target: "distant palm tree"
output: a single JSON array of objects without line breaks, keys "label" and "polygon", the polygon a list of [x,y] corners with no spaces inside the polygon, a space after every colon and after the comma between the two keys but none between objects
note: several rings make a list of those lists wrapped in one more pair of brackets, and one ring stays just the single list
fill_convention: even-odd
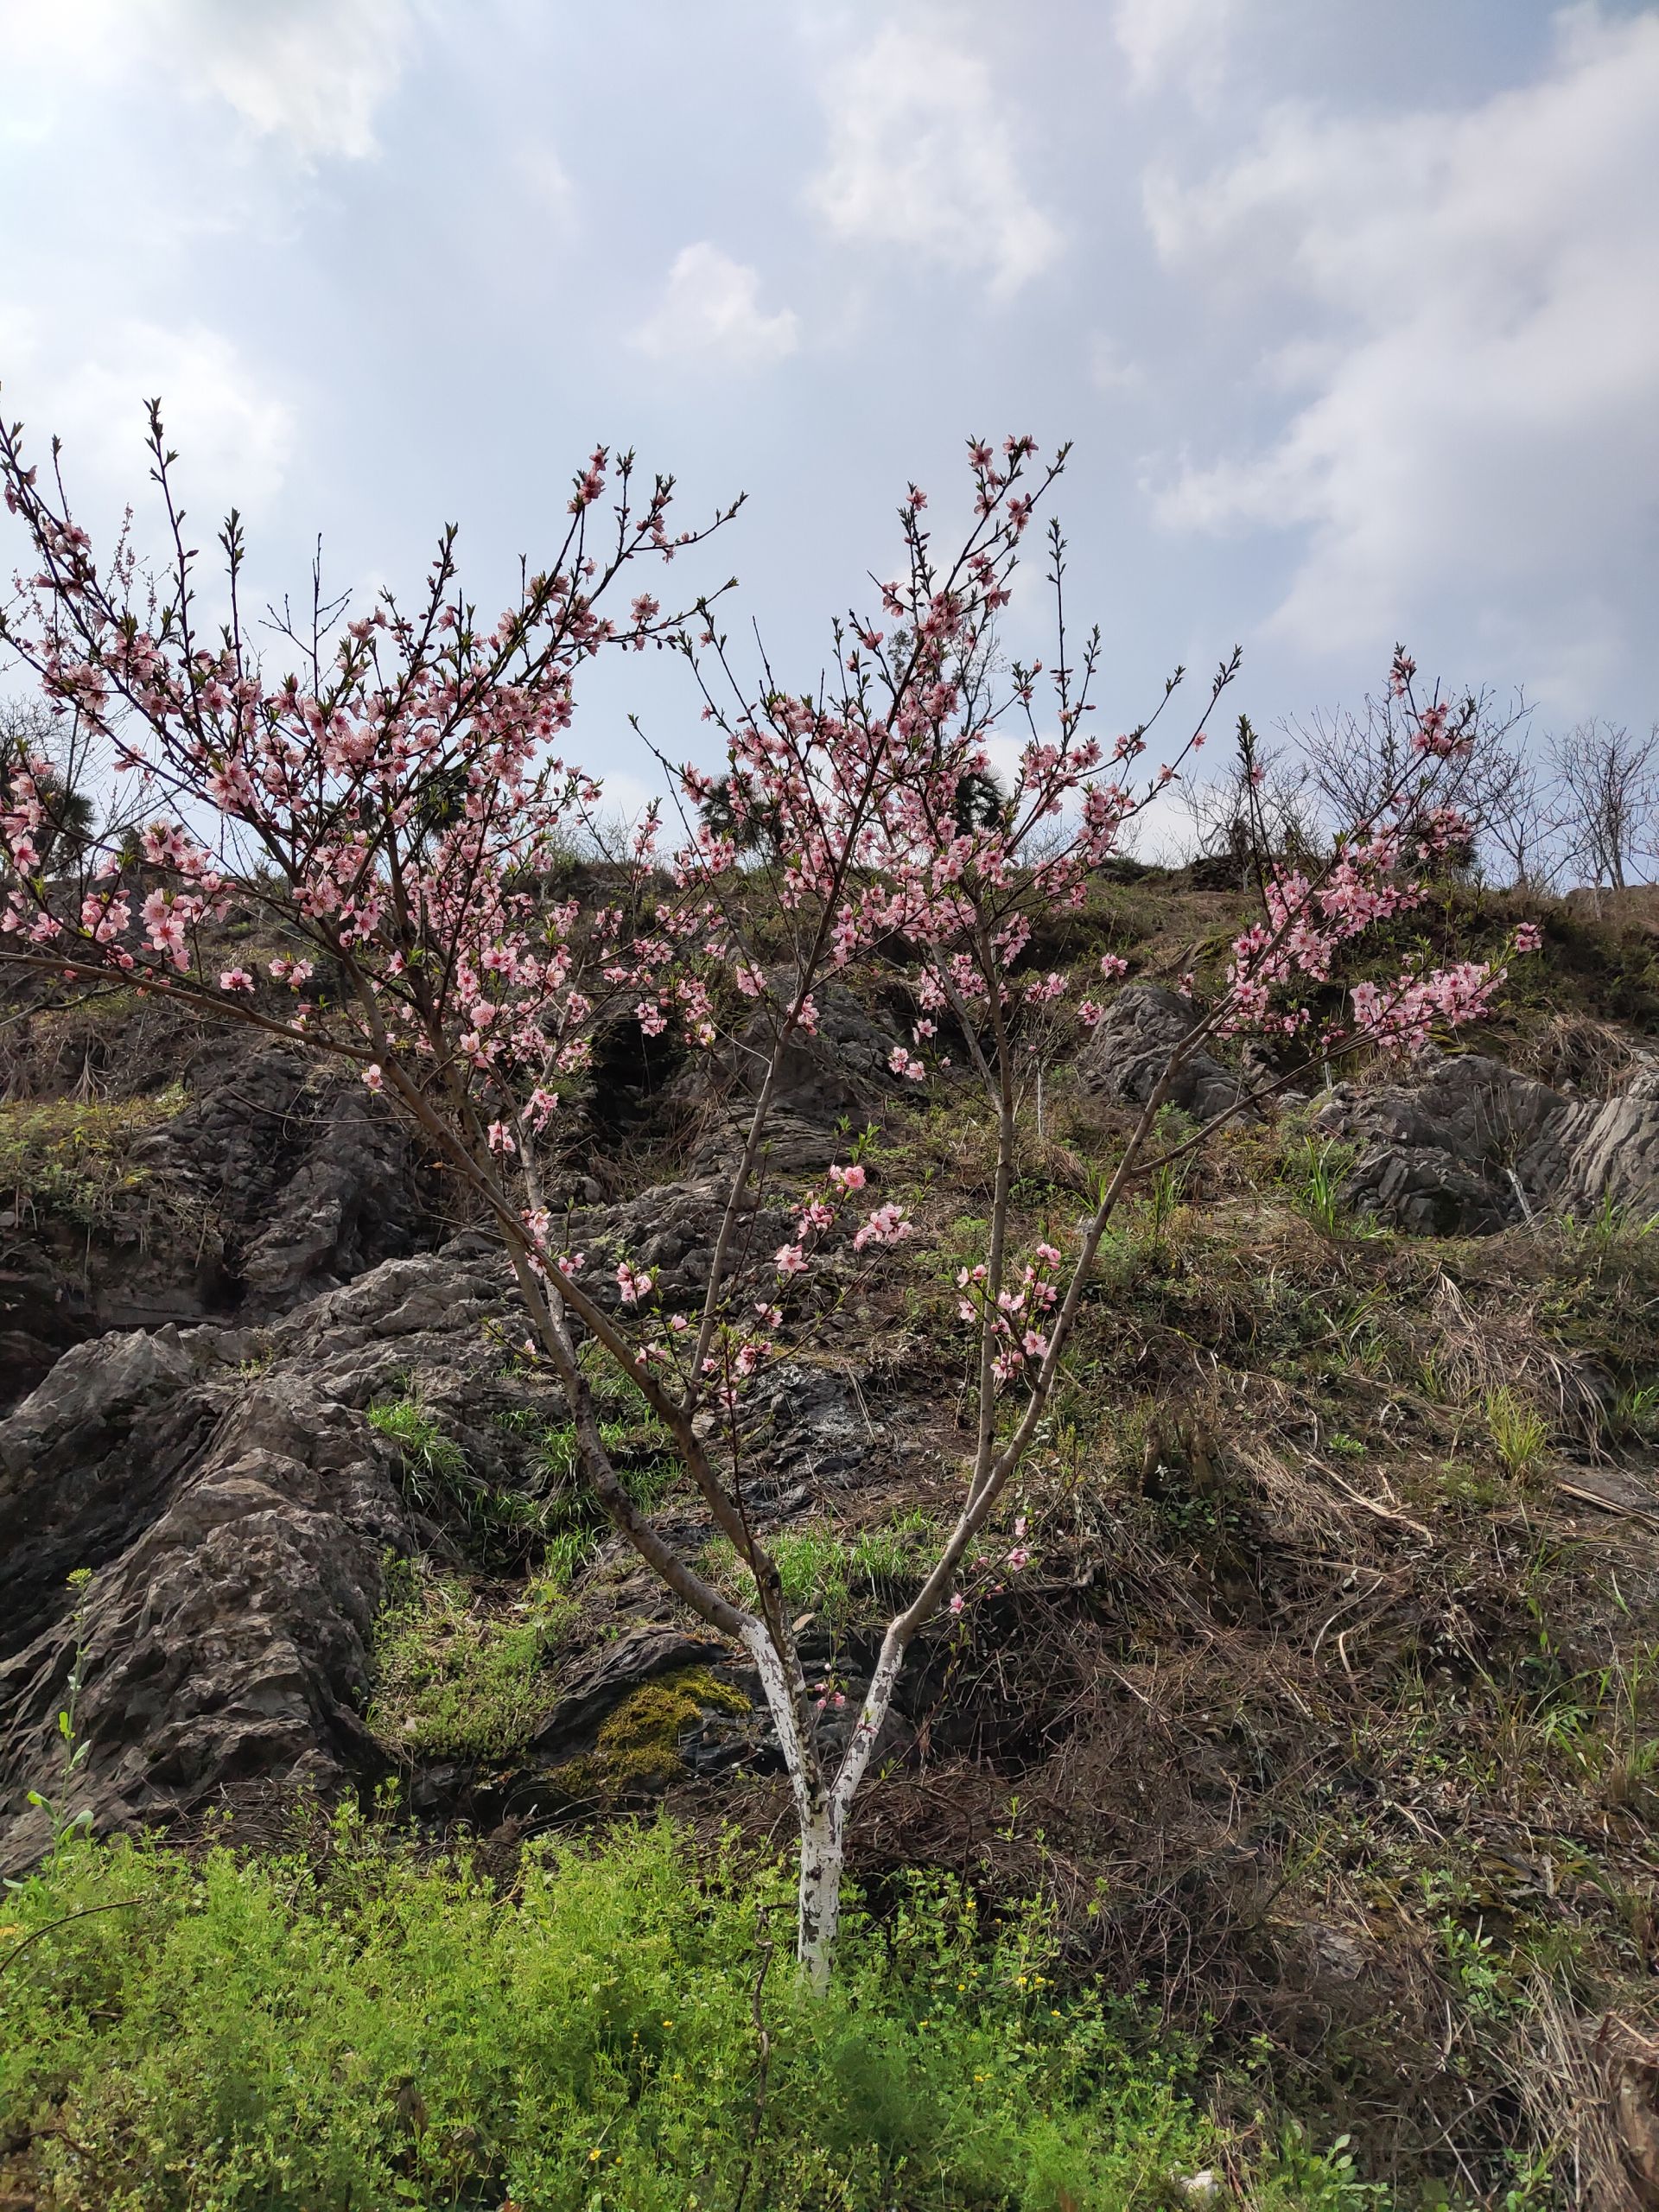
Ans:
[{"label": "distant palm tree", "polygon": [[45,758],[52,766],[34,776],[35,795],[44,814],[36,839],[41,874],[48,874],[54,861],[61,868],[73,867],[92,841],[98,826],[98,810],[92,798],[76,785],[73,771],[73,752],[64,744],[60,718],[42,704],[32,702],[0,702],[0,804],[10,809],[23,760]]}]

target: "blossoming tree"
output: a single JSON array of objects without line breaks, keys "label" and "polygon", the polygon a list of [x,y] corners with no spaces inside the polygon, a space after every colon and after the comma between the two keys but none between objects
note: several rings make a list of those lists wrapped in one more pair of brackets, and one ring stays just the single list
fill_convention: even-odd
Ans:
[{"label": "blossoming tree", "polygon": [[[27,748],[6,766],[0,961],[71,990],[119,979],[343,1063],[448,1161],[499,1232],[525,1316],[527,1355],[550,1366],[569,1402],[583,1478],[616,1528],[679,1601],[749,1656],[786,1760],[800,1826],[798,1955],[820,1986],[831,1967],[849,1819],[912,1644],[932,1619],[963,1606],[963,1580],[1051,1402],[1101,1243],[1126,1192],[1160,1162],[1160,1110],[1185,1060],[1211,1040],[1249,1029],[1305,1066],[1366,1043],[1398,1049],[1484,1012],[1504,972],[1502,959],[1357,985],[1338,1026],[1314,1019],[1365,931],[1419,896],[1406,861],[1460,830],[1437,794],[1468,733],[1438,698],[1418,707],[1411,663],[1396,654],[1393,682],[1414,733],[1406,772],[1319,868],[1267,874],[1260,919],[1238,938],[1224,982],[1176,1048],[1068,1243],[1020,1243],[1014,1211],[1023,1055],[1034,1029],[1096,1025],[1124,963],[1107,957],[1096,992],[1072,1003],[1065,976],[1034,972],[1027,950],[1044,918],[1081,906],[1129,820],[1198,747],[1238,657],[1219,669],[1202,715],[1150,772],[1151,723],[1106,741],[1091,733],[1098,636],[1072,652],[1058,527],[1046,538],[1057,644],[1052,663],[998,670],[988,645],[1034,512],[1065,459],[1039,465],[1030,438],[969,447],[973,515],[950,556],[936,555],[918,487],[900,509],[905,562],[876,613],[834,626],[834,670],[809,694],[747,686],[703,595],[678,615],[624,581],[708,537],[670,530],[671,480],[636,493],[632,460],[596,452],[575,481],[558,552],[490,626],[462,594],[450,530],[413,607],[386,595],[353,620],[320,602],[296,671],[275,677],[260,664],[243,610],[244,538],[231,516],[219,619],[206,618],[157,406],[149,438],[170,549],[160,572],[142,569],[125,535],[103,563],[71,513],[54,455],[46,482],[26,461],[18,428],[0,426],[0,479],[31,559],[0,617],[0,639],[136,790],[139,838],[79,842],[71,874],[43,872],[52,785]],[[917,1226],[852,1158],[788,1193],[781,1243],[754,1249],[785,1058],[816,1031],[825,992],[863,976],[906,995],[913,1017],[890,1063],[900,1083],[976,1083],[994,1109],[995,1178],[983,1251],[956,1282],[975,1408],[957,1509],[912,1599],[890,1619],[850,1729],[831,1751],[774,1560],[752,1514],[742,1475],[746,1395],[805,1313],[816,1274],[851,1255],[874,1265]],[[560,1237],[554,1185],[598,1035],[620,1019],[702,1052],[735,1044],[750,1070],[746,1123],[696,1300],[671,1310],[637,1256],[603,1277]],[[691,765],[674,772],[684,835],[676,845],[649,810],[621,862],[575,874],[575,893],[552,896],[546,872],[598,801],[599,785],[563,757],[582,664],[651,645],[682,652],[726,754],[720,780]],[[747,1577],[747,1603],[710,1579],[629,1498],[597,1420],[585,1343],[642,1393]],[[232,905],[264,909],[288,949],[256,969],[220,963],[214,923]],[[1007,1569],[1027,1556],[1016,1525]]]}]

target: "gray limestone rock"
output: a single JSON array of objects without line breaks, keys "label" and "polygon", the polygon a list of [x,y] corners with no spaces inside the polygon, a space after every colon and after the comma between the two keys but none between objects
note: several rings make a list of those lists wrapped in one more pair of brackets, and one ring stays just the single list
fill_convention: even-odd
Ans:
[{"label": "gray limestone rock", "polygon": [[[1196,1016],[1191,1002],[1163,986],[1145,983],[1130,986],[1116,995],[1078,1058],[1078,1071],[1085,1083],[1133,1104],[1144,1104],[1152,1095],[1172,1055],[1195,1027]],[[1180,1064],[1166,1093],[1167,1103],[1205,1122],[1236,1106],[1245,1077],[1224,1067],[1213,1054],[1198,1046]]]},{"label": "gray limestone rock", "polygon": [[1489,1234],[1544,1211],[1584,1212],[1606,1201],[1643,1219],[1659,1211],[1659,1089],[1645,1064],[1621,1095],[1600,1102],[1569,1097],[1482,1054],[1429,1052],[1395,1083],[1371,1087],[1338,1084],[1314,1115],[1318,1131],[1355,1146],[1358,1156],[1344,1185],[1348,1202],[1411,1234]]},{"label": "gray limestone rock", "polygon": [[[201,1806],[245,1780],[334,1783],[378,1764],[362,1720],[367,1645],[387,1548],[407,1549],[410,1535],[387,1453],[366,1424],[301,1373],[241,1370],[219,1331],[106,1338],[78,1348],[0,1429],[0,1467],[9,1503],[0,1571],[7,1599],[0,1649],[0,1864],[26,1864],[47,1841],[48,1814],[28,1802],[32,1790],[68,1812],[88,1807],[99,1828],[131,1825]],[[55,1722],[79,1646],[81,1654],[77,1727],[92,1751],[72,1777]],[[73,1599],[64,1586],[70,1567],[88,1568],[91,1579]]]}]

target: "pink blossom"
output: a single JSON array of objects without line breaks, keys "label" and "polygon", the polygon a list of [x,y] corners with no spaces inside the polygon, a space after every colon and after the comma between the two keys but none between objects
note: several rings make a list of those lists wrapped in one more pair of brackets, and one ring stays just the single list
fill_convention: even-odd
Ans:
[{"label": "pink blossom", "polygon": [[[37,881],[42,814],[28,763],[15,766],[0,804],[0,926],[5,958],[40,971],[142,972],[142,986],[253,989],[244,969],[216,970],[200,942],[233,892],[274,914],[277,885],[292,941],[346,983],[296,1006],[289,1025],[329,1049],[378,1053],[363,1082],[445,1117],[446,1146],[479,1173],[539,1135],[560,1103],[555,1084],[593,1070],[596,1044],[631,1007],[643,1033],[714,1046],[721,1008],[757,1001],[772,1016],[741,1031],[763,1082],[771,1046],[817,1032],[826,981],[846,976],[914,1008],[888,1070],[918,1084],[941,1023],[975,1070],[1038,1050],[1069,985],[1026,963],[1067,933],[1135,820],[1204,741],[1204,721],[1153,770],[1142,727],[1104,742],[1092,734],[1091,649],[1000,672],[989,653],[1039,484],[1028,437],[969,447],[976,526],[961,550],[936,562],[918,486],[903,506],[901,560],[876,618],[855,613],[820,683],[726,683],[726,650],[704,602],[677,616],[639,585],[638,562],[672,554],[665,479],[652,494],[601,448],[576,470],[564,543],[494,620],[474,612],[443,541],[422,601],[404,613],[389,598],[329,639],[323,667],[273,682],[230,640],[160,626],[124,546],[100,566],[0,422],[0,476],[45,575],[7,598],[7,638],[162,811],[140,839],[146,881],[123,898],[123,862],[48,905]],[[1398,650],[1389,675],[1409,755],[1401,788],[1327,858],[1268,871],[1258,918],[1238,932],[1211,1005],[1218,1030],[1301,1038],[1315,1059],[1332,1035],[1313,1010],[1345,985],[1344,950],[1420,902],[1422,864],[1468,834],[1446,765],[1467,754],[1468,712],[1415,702],[1411,661]],[[599,783],[562,755],[579,677],[602,648],[639,649],[650,635],[690,651],[725,760],[683,771],[675,798],[701,817],[671,852],[651,807],[604,866],[569,872],[556,865],[602,803]],[[731,1269],[693,1315],[640,1311],[653,1275],[610,1254],[620,1301],[611,1319],[634,1361],[671,1365],[688,1420],[717,1422],[775,1353],[783,1317],[749,1274],[751,1233],[776,1201],[761,1128],[729,1211]],[[996,1388],[1033,1389],[1063,1347],[1062,1248],[1036,1242],[1029,1257],[957,1272],[957,1313],[989,1355]],[[1503,969],[1475,962],[1354,988],[1348,1038],[1406,1050],[1489,1007]],[[774,1259],[774,1288],[804,1272],[867,1172],[849,1162],[805,1193]],[[552,1301],[591,1307],[575,1283],[584,1255],[554,1255],[548,1210],[529,1206],[518,1233]],[[855,1252],[895,1247],[916,1232],[899,1204],[848,1224]],[[763,837],[768,912],[759,916],[736,873]],[[284,955],[270,974],[298,992],[315,962]],[[246,881],[226,855],[258,851],[276,876]],[[1030,1565],[1023,1513],[1005,1555],[1010,1573]],[[592,510],[623,469],[630,489],[606,518]],[[1115,986],[1129,963],[1107,952],[1096,988]],[[1097,1027],[1106,1007],[1083,997],[1077,1022]],[[730,821],[705,818],[722,787]]]},{"label": "pink blossom", "polygon": [[1357,1026],[1377,1042],[1397,1050],[1416,1050],[1429,1043],[1436,1020],[1454,1027],[1482,1018],[1490,1009],[1492,996],[1507,973],[1502,966],[1471,961],[1427,976],[1403,974],[1391,988],[1365,982],[1355,987],[1351,995]]},{"label": "pink blossom", "polygon": [[913,1225],[906,1217],[903,1207],[899,1203],[890,1202],[872,1213],[854,1236],[854,1250],[861,1250],[870,1244],[893,1245],[912,1234]]}]

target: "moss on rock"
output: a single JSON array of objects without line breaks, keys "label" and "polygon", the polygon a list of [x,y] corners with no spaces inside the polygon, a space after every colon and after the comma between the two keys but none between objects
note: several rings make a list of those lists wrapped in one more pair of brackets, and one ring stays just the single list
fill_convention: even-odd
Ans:
[{"label": "moss on rock", "polygon": [[702,1667],[677,1670],[641,1685],[617,1707],[601,1726],[594,1751],[567,1763],[554,1776],[560,1788],[570,1797],[611,1797],[634,1790],[666,1787],[685,1771],[678,1750],[679,1739],[711,1712],[746,1717],[753,1709],[747,1697]]}]

